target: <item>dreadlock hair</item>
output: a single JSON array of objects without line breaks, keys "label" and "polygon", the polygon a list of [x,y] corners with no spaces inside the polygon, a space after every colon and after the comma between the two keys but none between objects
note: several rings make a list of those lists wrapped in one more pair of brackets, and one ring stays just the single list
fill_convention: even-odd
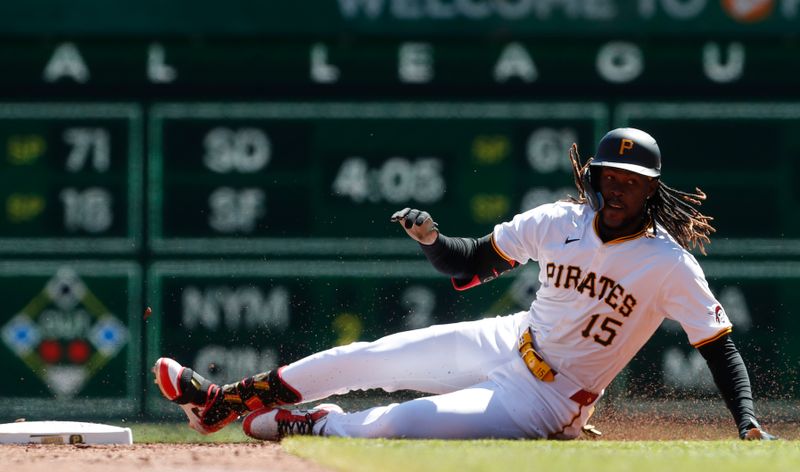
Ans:
[{"label": "dreadlock hair", "polygon": [[[646,202],[646,211],[655,223],[661,224],[676,240],[685,249],[698,248],[702,254],[706,255],[705,244],[710,244],[710,234],[716,231],[711,224],[712,218],[701,213],[696,207],[701,205],[706,199],[706,194],[699,189],[695,188],[696,193],[685,192],[669,187],[660,180],[657,192]],[[593,158],[581,165],[577,145],[573,143],[569,150],[569,156],[572,166],[574,180],[578,193],[578,197],[568,196],[567,201],[582,204],[587,203],[586,188],[583,178]],[[646,233],[646,237],[655,237],[655,224],[652,233]]]}]

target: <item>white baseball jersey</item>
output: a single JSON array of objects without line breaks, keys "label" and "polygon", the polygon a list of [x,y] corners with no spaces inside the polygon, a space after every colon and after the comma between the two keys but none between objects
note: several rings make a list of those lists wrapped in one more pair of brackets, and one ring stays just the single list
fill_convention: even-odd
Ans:
[{"label": "white baseball jersey", "polygon": [[680,246],[664,229],[658,226],[655,237],[646,237],[645,231],[604,243],[597,234],[597,214],[586,205],[563,202],[543,205],[514,217],[512,221],[496,225],[493,234],[495,245],[502,256],[522,264],[530,260],[538,261],[540,268],[540,287],[530,308],[529,319],[539,350],[550,366],[585,389],[594,392],[601,392],[625,366],[653,334],[665,317],[679,322],[693,346],[698,347],[731,332],[732,326],[723,309],[709,289],[702,270],[694,257]]}]

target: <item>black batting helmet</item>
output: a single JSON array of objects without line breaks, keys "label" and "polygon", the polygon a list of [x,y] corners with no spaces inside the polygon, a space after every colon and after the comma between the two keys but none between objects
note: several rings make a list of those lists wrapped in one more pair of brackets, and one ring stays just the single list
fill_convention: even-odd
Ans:
[{"label": "black batting helmet", "polygon": [[660,150],[654,138],[645,132],[634,128],[618,128],[608,132],[599,142],[596,154],[591,162],[590,166],[602,166],[618,168],[630,171],[650,177],[659,177],[661,173],[661,157]]}]

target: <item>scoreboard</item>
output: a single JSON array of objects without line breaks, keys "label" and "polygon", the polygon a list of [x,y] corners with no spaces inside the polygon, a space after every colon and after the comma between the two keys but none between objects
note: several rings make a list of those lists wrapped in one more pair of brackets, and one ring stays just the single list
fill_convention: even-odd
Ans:
[{"label": "scoreboard", "polygon": [[800,256],[800,223],[792,216],[800,200],[795,182],[800,178],[796,157],[800,152],[800,103],[625,102],[610,106],[601,102],[251,102],[155,103],[145,109],[136,103],[0,103],[1,184],[0,252],[7,254],[127,254],[134,258],[146,252],[161,256],[190,254],[407,256],[417,254],[417,248],[388,221],[388,215],[405,206],[425,208],[434,215],[446,234],[478,237],[490,232],[494,224],[522,211],[576,193],[565,150],[575,141],[586,158],[609,126],[634,126],[650,130],[659,140],[664,158],[664,182],[681,189],[701,188],[710,196],[703,209],[716,218],[717,233],[708,251],[713,255]]},{"label": "scoreboard", "polygon": [[143,116],[139,106],[131,104],[44,104],[0,103],[0,139],[4,156],[0,164],[0,196],[4,210],[0,219],[0,251],[8,253],[60,253],[79,252],[132,253],[141,248]]},{"label": "scoreboard", "polygon": [[[88,415],[98,403],[108,415],[170,414],[151,386],[145,367],[162,355],[173,356],[220,383],[333,346],[424,326],[526,310],[536,294],[538,270],[531,264],[468,292],[457,292],[427,264],[417,245],[388,217],[400,208],[427,209],[448,236],[480,237],[519,212],[576,194],[567,149],[575,142],[585,160],[606,131],[622,125],[646,129],[658,139],[664,159],[663,181],[674,188],[707,192],[703,207],[717,230],[701,261],[713,290],[735,323],[735,340],[746,357],[759,397],[797,398],[797,380],[766,369],[796,372],[800,365],[797,336],[792,330],[800,271],[800,113],[799,1],[619,0],[532,1],[348,0],[306,3],[196,0],[184,2],[74,0],[69,6],[50,0],[0,3],[0,294],[0,360],[19,381],[1,395],[0,420],[38,412],[53,416]],[[617,393],[677,391],[681,395],[711,395],[714,389],[703,363],[677,327],[666,322],[613,387]],[[153,315],[143,320],[143,307],[152,305]]]},{"label": "scoreboard", "polygon": [[574,141],[588,149],[608,124],[607,108],[595,103],[510,104],[506,103],[267,103],[259,104],[159,104],[152,108],[150,178],[150,238],[156,252],[295,254],[337,254],[388,255],[417,253],[416,247],[387,220],[394,209],[412,206],[427,208],[454,234],[483,236],[499,220],[560,195],[570,179],[563,179],[570,167],[563,151]]},{"label": "scoreboard", "polygon": [[[800,255],[800,228],[794,216],[798,200],[796,185],[800,106],[794,104],[638,102],[610,105],[599,102],[418,102],[392,102],[159,102],[146,107],[133,103],[17,103],[1,105],[0,130],[3,151],[1,251],[9,257],[3,272],[16,282],[4,285],[10,308],[0,321],[6,359],[27,383],[12,395],[27,397],[5,415],[46,410],[48,394],[62,402],[96,397],[120,404],[117,413],[136,412],[138,380],[107,378],[120,368],[150,364],[159,355],[173,355],[219,379],[268,368],[327,347],[410,328],[526,309],[535,294],[536,272],[515,273],[463,295],[421,260],[418,247],[387,219],[394,210],[410,205],[430,210],[446,234],[476,236],[488,234],[496,221],[575,192],[564,150],[575,141],[587,155],[608,126],[633,125],[651,130],[660,140],[665,159],[664,181],[679,188],[701,187],[709,193],[708,212],[718,218],[718,234],[709,249],[708,278],[731,313],[747,313],[736,322],[754,365],[800,362],[789,338],[764,355],[759,343],[774,343],[772,332],[789,321],[796,291],[797,262],[778,267],[765,262]],[[710,392],[708,379],[699,372],[686,378],[687,367],[700,365],[676,329],[666,326],[622,378],[632,393],[644,382],[697,394]],[[72,280],[77,288],[68,289],[98,302],[94,313],[58,291]],[[120,346],[103,352],[99,329],[119,338]],[[149,413],[164,413],[151,388],[144,405]],[[76,386],[47,377],[46,371],[85,379]],[[153,305],[155,315],[145,322],[140,315],[144,305]],[[763,393],[785,395],[787,382]],[[81,345],[88,355],[68,354]],[[740,280],[750,270],[753,283]],[[126,267],[123,280],[114,268]],[[28,284],[30,266],[38,270]],[[146,277],[147,293],[138,295]],[[713,260],[735,257],[743,262]],[[104,361],[92,368],[92,357]]]}]

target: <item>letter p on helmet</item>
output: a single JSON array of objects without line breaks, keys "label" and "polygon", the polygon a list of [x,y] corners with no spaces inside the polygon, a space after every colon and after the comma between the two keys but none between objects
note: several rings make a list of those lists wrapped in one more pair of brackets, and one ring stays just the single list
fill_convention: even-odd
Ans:
[{"label": "letter p on helmet", "polygon": [[623,155],[625,151],[625,150],[629,150],[633,148],[634,144],[634,142],[630,139],[622,139],[620,142],[619,155]]}]

